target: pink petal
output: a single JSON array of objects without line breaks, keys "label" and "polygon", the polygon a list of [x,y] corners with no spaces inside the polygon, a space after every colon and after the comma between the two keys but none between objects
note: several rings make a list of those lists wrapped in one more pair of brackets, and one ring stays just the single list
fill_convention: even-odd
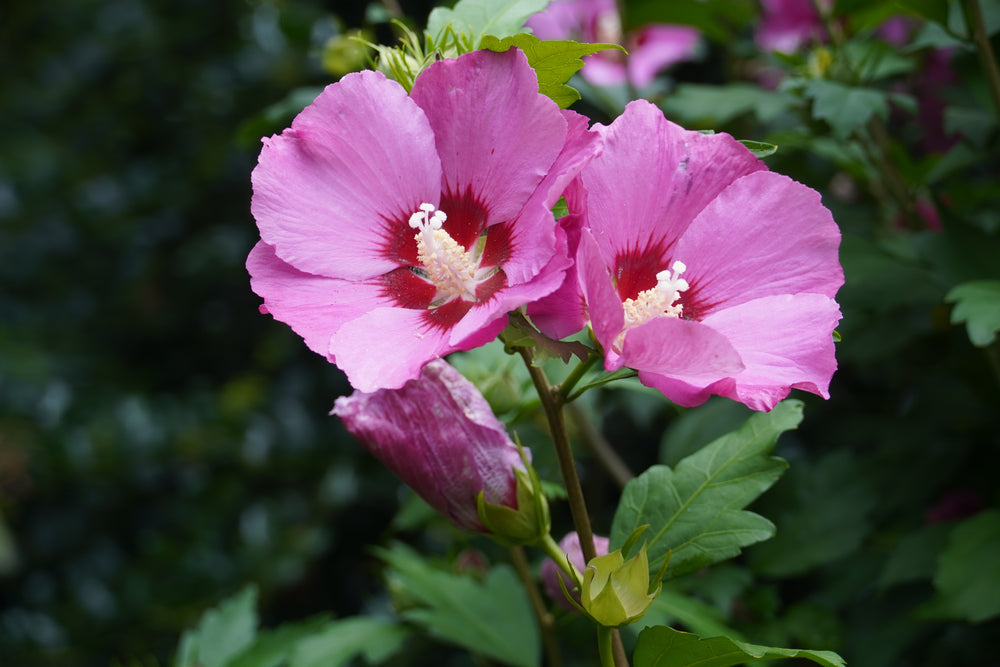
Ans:
[{"label": "pink petal", "polygon": [[621,368],[622,364],[612,349],[624,326],[624,310],[620,299],[614,287],[608,265],[590,231],[585,229],[581,234],[576,264],[582,294],[588,309],[589,317],[594,334],[605,350],[606,355],[605,368],[610,371]]},{"label": "pink petal", "polygon": [[817,192],[784,176],[771,172],[757,172],[737,180],[719,194],[700,214],[677,244],[672,257],[688,265],[684,278],[692,285],[684,298],[686,316],[701,319],[706,313],[769,295],[815,292],[832,297],[843,283],[843,272],[838,260],[840,232]]},{"label": "pink petal", "polygon": [[654,24],[640,29],[633,39],[634,45],[629,51],[627,65],[629,78],[633,85],[641,88],[649,85],[659,71],[675,64],[689,59],[693,56],[700,37],[698,30],[689,26]]},{"label": "pink petal", "polygon": [[737,400],[756,410],[770,410],[795,387],[828,398],[828,386],[836,365],[832,332],[840,316],[837,304],[826,296],[815,294],[799,294],[767,297],[721,311],[705,319],[704,324],[713,327],[728,338],[743,359],[746,369],[740,373],[713,383],[707,383],[700,378],[639,373],[642,382],[661,391],[677,404],[688,407],[699,405],[714,394]]},{"label": "pink petal", "polygon": [[336,358],[338,367],[345,372],[351,385],[360,391],[371,392],[381,388],[394,389],[419,376],[421,369],[426,363],[451,351],[447,343],[448,331],[427,326],[424,317],[427,311],[423,310],[384,307],[372,310],[343,324],[331,337],[328,352]]},{"label": "pink petal", "polygon": [[740,372],[744,367],[741,357],[724,335],[700,322],[671,317],[658,317],[626,332],[621,354],[624,365],[638,370],[665,375],[679,375],[691,378],[696,377],[711,382]]},{"label": "pink petal", "polygon": [[[661,111],[649,102],[638,100],[630,103],[622,114],[608,127],[596,126],[605,139],[604,150],[583,169],[580,179],[586,193],[586,219],[605,257],[614,258],[626,251],[640,252],[653,247],[668,249],[684,231],[697,214],[724,188],[739,177],[765,168],[748,150],[726,134],[707,135],[686,130],[665,119]],[[571,205],[571,212],[582,212],[575,198]]]},{"label": "pink petal", "polygon": [[355,283],[303,273],[277,257],[272,248],[263,242],[258,242],[249,255],[246,266],[251,276],[251,287],[264,301],[264,309],[278,320],[288,323],[295,332],[303,337],[308,347],[331,361],[335,360],[329,349],[331,335],[346,321],[387,303],[381,292],[381,287],[371,284]]},{"label": "pink petal", "polygon": [[842,316],[835,301],[819,293],[770,296],[725,309],[705,318],[703,323],[724,334],[738,351],[746,366],[743,372],[735,376],[735,384],[722,395],[744,403],[755,410],[769,410],[789,393],[790,388],[797,388],[829,399],[829,383],[837,367],[832,333]]},{"label": "pink petal", "polygon": [[349,75],[329,86],[294,120],[290,129],[264,141],[264,147],[252,176],[254,192],[251,208],[264,241],[274,247],[279,258],[305,272],[346,279],[366,279],[385,273],[401,263],[386,251],[386,236],[396,234],[422,202],[437,204],[440,193],[441,170],[434,146],[434,137],[424,115],[401,87],[377,72],[367,71]]},{"label": "pink petal", "polygon": [[563,147],[567,124],[556,104],[538,93],[537,79],[524,54],[515,48],[505,52],[478,51],[453,59],[446,59],[433,64],[419,76],[411,92],[411,97],[425,112],[433,130],[443,172],[444,190],[460,195],[468,191],[485,204],[489,215],[488,224],[513,220],[538,186]]},{"label": "pink petal", "polygon": [[[575,262],[566,269],[565,278],[557,290],[528,304],[527,313],[536,327],[544,334],[554,339],[558,340],[581,330],[587,322],[587,311],[578,278]],[[575,257],[578,249],[580,233],[578,216],[565,216],[560,221],[560,227],[565,230],[568,243],[568,257]]]}]

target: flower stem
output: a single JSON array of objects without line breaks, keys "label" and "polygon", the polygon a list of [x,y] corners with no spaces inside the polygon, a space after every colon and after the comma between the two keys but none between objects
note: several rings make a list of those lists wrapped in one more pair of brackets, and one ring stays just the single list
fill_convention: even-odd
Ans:
[{"label": "flower stem", "polygon": [[[552,388],[544,371],[533,363],[533,355],[530,348],[520,346],[518,350],[528,370],[545,413],[559,462],[574,525],[579,538],[584,561],[588,562],[597,556],[588,512],[565,426],[562,395]],[[598,641],[601,654],[602,667],[628,667],[628,661],[618,631],[598,625]],[[547,552],[554,547],[557,556],[561,551],[550,537],[542,542],[542,546]]]},{"label": "flower stem", "polygon": [[598,625],[597,628],[597,636],[600,659],[602,667],[615,667],[614,653],[612,647],[612,628]]},{"label": "flower stem", "polygon": [[520,346],[518,350],[526,365],[542,404],[556,452],[567,493],[567,497],[573,522],[580,539],[581,548],[586,563],[597,556],[593,538],[593,533],[583,493],[565,426],[564,417],[559,393],[553,390],[543,370],[533,364],[533,355],[530,348]]},{"label": "flower stem", "polygon": [[547,609],[537,585],[536,580],[529,566],[523,547],[517,546],[510,548],[512,562],[527,592],[541,631],[543,643],[547,658],[547,664],[551,667],[562,667],[562,660],[555,634],[555,621],[553,616]]},{"label": "flower stem", "polygon": [[558,386],[558,391],[560,403],[568,403],[571,399],[569,398],[572,391],[579,382],[600,358],[599,354],[591,353],[586,360],[580,362]]}]

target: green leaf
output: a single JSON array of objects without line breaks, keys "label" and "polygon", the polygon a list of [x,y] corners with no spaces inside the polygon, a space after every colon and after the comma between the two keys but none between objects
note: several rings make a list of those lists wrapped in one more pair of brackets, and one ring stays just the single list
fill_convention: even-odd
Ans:
[{"label": "green leaf", "polygon": [[665,586],[659,593],[642,619],[626,627],[633,628],[638,633],[645,626],[661,624],[666,625],[676,622],[695,633],[704,636],[726,636],[738,639],[743,639],[738,632],[726,626],[726,615],[716,607],[689,594]]},{"label": "green leaf", "polygon": [[789,576],[802,573],[814,567],[837,560],[858,549],[869,529],[868,517],[877,502],[877,496],[861,467],[846,450],[839,450],[816,462],[805,460],[797,461],[791,472],[756,508],[773,518],[778,527],[775,539],[756,546],[747,553],[755,570],[770,576]]},{"label": "green leaf", "polygon": [[453,8],[437,7],[430,12],[426,32],[432,36],[437,36],[450,24],[456,33],[463,33],[472,37],[472,42],[477,48],[485,34],[502,38],[523,32],[524,24],[530,16],[543,10],[549,0],[459,0]]},{"label": "green leaf", "polygon": [[670,553],[668,576],[676,576],[737,555],[743,547],[772,537],[774,530],[773,524],[763,517],[743,509],[774,483],[788,465],[783,460],[769,456],[780,434],[797,426],[802,418],[802,402],[791,400],[780,403],[769,413],[756,413],[739,429],[714,441],[696,453],[683,459],[674,470],[666,466],[653,466],[626,486],[612,525],[610,549],[619,548],[630,533],[643,524],[651,526],[645,535],[648,540],[650,567],[655,572]]},{"label": "green leaf", "polygon": [[943,616],[962,618],[972,622],[980,622],[1000,615],[1000,566],[1000,510],[988,510],[962,521],[953,530],[947,545],[939,560],[934,582],[938,594],[932,605],[934,611]]},{"label": "green leaf", "polygon": [[337,667],[348,663],[357,656],[363,656],[370,665],[380,663],[397,652],[410,632],[407,628],[393,621],[372,617],[354,617],[331,622],[322,630],[299,642],[292,656],[288,667]]},{"label": "green leaf", "polygon": [[589,44],[570,41],[543,41],[530,34],[522,33],[501,39],[491,35],[484,36],[480,44],[481,48],[503,52],[514,46],[522,50],[525,54],[531,67],[535,69],[539,84],[539,92],[551,98],[562,108],[566,108],[580,98],[580,92],[565,84],[584,64],[581,58],[603,50],[612,49],[624,50],[621,46],[614,44]]},{"label": "green leaf", "polygon": [[742,144],[758,158],[762,158],[770,156],[777,152],[778,146],[774,144],[750,140],[738,140]]},{"label": "green leaf", "polygon": [[745,83],[734,83],[720,86],[705,84],[686,83],[678,85],[676,89],[661,102],[661,106],[669,117],[685,124],[700,127],[712,127],[724,125],[744,114],[753,113],[760,122],[769,123],[798,102],[786,93],[762,88],[756,85]]},{"label": "green leaf", "polygon": [[956,303],[951,315],[952,324],[965,323],[969,337],[973,344],[980,347],[986,347],[993,342],[1000,327],[1000,281],[992,280],[978,280],[961,284],[950,290],[945,298],[946,302]]},{"label": "green leaf", "polygon": [[174,662],[175,667],[225,667],[234,658],[251,645],[255,638],[258,619],[256,611],[257,589],[252,585],[246,587],[238,594],[228,599],[215,608],[205,612],[196,628],[185,632],[181,639],[180,648]]},{"label": "green leaf", "polygon": [[317,633],[329,622],[329,617],[323,615],[295,623],[284,624],[274,629],[260,632],[253,644],[238,655],[235,659],[228,663],[227,667],[278,667],[285,664],[291,654],[300,641]]},{"label": "green leaf", "polygon": [[403,617],[424,627],[431,635],[507,664],[522,667],[535,667],[540,664],[540,637],[528,597],[515,573],[507,565],[492,568],[481,583],[468,576],[455,575],[433,568],[413,551],[397,544],[390,550],[381,549],[376,552],[391,566],[387,572],[391,588],[403,592],[420,603],[416,606],[403,610]]},{"label": "green leaf", "polygon": [[881,571],[878,581],[879,588],[884,589],[899,583],[920,580],[930,580],[934,574],[936,562],[946,540],[949,529],[947,524],[938,523],[925,525],[901,538]]},{"label": "green leaf", "polygon": [[826,121],[830,126],[836,138],[845,139],[862,126],[874,115],[884,119],[887,118],[889,107],[886,94],[878,90],[849,86],[833,81],[818,79],[808,82],[805,88],[805,94],[813,100],[813,114],[815,118]]},{"label": "green leaf", "polygon": [[825,667],[845,667],[845,661],[834,652],[799,649],[785,649],[756,645],[724,637],[701,638],[697,635],[678,631],[664,626],[647,627],[639,636],[633,657],[634,667],[723,667],[743,664],[752,660],[772,660],[790,658],[806,659]]}]

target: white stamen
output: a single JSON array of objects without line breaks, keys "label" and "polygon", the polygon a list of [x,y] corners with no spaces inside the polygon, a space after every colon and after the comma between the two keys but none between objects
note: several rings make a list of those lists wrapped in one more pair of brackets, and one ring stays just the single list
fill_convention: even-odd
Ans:
[{"label": "white stamen", "polygon": [[640,325],[652,319],[663,316],[678,317],[682,316],[683,306],[679,303],[675,303],[681,298],[681,293],[689,289],[689,283],[679,275],[687,270],[686,264],[678,260],[673,262],[670,270],[664,270],[656,273],[657,285],[650,289],[642,291],[634,298],[626,299],[623,303],[625,314],[625,331]]},{"label": "white stamen", "polygon": [[422,203],[419,210],[410,216],[409,225],[418,231],[415,237],[417,244],[417,255],[423,270],[419,273],[436,287],[437,291],[431,303],[433,308],[458,297],[467,301],[476,301],[476,289],[479,283],[497,271],[495,267],[480,269],[479,264],[484,243],[476,243],[471,251],[467,251],[442,228],[448,216],[432,204]]}]

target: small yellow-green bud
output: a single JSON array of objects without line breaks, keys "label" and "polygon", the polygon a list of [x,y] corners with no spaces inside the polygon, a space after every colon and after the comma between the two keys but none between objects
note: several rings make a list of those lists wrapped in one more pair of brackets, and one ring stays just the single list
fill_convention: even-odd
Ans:
[{"label": "small yellow-green bud", "polygon": [[631,623],[640,618],[647,610],[662,586],[658,581],[654,590],[650,590],[650,579],[646,546],[644,544],[634,556],[626,562],[620,549],[603,556],[596,557],[589,562],[584,572],[581,590],[581,607],[599,624],[610,627],[617,627]]}]

